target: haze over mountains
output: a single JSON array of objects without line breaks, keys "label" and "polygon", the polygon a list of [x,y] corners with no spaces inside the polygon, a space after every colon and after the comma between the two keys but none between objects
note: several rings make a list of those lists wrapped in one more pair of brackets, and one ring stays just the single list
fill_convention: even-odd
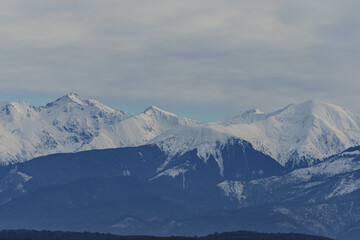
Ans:
[{"label": "haze over mountains", "polygon": [[347,148],[360,144],[360,116],[335,105],[319,101],[310,101],[299,104],[292,104],[272,113],[266,114],[257,109],[250,110],[239,116],[233,118],[207,123],[201,123],[187,118],[181,117],[152,106],[139,115],[133,116],[122,111],[109,108],[95,100],[87,100],[72,92],[43,107],[33,107],[23,102],[0,103],[0,158],[3,165],[29,160],[35,157],[62,152],[76,152],[85,150],[137,146],[148,144],[156,144],[170,156],[180,155],[197,148],[199,156],[205,161],[212,155],[217,161],[221,170],[222,159],[218,158],[219,146],[227,142],[230,137],[250,142],[254,148],[272,157],[282,165],[292,169],[298,166],[309,166],[333,154],[339,153]]}]

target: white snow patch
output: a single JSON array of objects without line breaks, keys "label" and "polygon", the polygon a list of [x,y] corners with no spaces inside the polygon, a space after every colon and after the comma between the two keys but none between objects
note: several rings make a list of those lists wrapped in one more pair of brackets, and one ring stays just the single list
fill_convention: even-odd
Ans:
[{"label": "white snow patch", "polygon": [[360,169],[360,162],[358,161],[354,161],[354,158],[346,158],[348,157],[344,158],[337,159],[333,161],[329,161],[321,163],[309,168],[299,169],[292,172],[291,175],[292,176],[299,178],[306,179],[310,179],[311,176],[321,175],[323,176],[330,177],[334,176],[338,174],[345,173],[358,170]]},{"label": "white snow patch", "polygon": [[221,148],[228,142],[231,135],[206,127],[184,126],[169,130],[160,135],[152,141],[169,156],[169,160],[174,156],[181,155],[192,150],[196,150],[198,157],[202,159],[205,163],[212,155],[217,163],[220,169],[220,174],[223,175],[224,168],[223,165],[223,160],[221,156]]},{"label": "white snow patch", "polygon": [[111,226],[112,228],[125,229],[134,229],[142,225],[142,223],[135,219],[130,217],[127,217],[122,221]]},{"label": "white snow patch", "polygon": [[352,179],[354,178],[349,179],[343,178],[339,184],[331,193],[326,196],[326,199],[330,199],[331,198],[348,194],[360,189],[360,179]]},{"label": "white snow patch", "polygon": [[246,197],[243,192],[244,188],[244,185],[239,181],[233,181],[227,180],[217,185],[223,191],[225,195],[229,197],[233,197],[239,200],[240,201],[246,199]]},{"label": "white snow patch", "polygon": [[360,151],[359,150],[355,150],[355,151],[348,152],[344,152],[339,155],[340,157],[344,157],[355,156],[353,155],[358,156],[360,155]]},{"label": "white snow patch", "polygon": [[185,174],[189,169],[185,167],[181,166],[176,166],[176,167],[168,169],[158,174],[154,177],[149,179],[151,181],[156,179],[162,176],[168,176],[174,178],[181,174]]}]

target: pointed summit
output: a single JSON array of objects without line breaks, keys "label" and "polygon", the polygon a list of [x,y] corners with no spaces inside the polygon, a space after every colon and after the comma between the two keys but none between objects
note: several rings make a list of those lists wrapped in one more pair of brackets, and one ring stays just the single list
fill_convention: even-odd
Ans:
[{"label": "pointed summit", "polygon": [[245,122],[246,123],[250,123],[258,121],[264,119],[266,115],[263,111],[258,108],[254,108],[246,111],[240,116],[241,120]]},{"label": "pointed summit", "polygon": [[88,101],[88,100],[83,98],[75,92],[73,91],[71,91],[71,92],[67,94],[61,98],[59,99],[67,99],[73,102],[77,103],[81,105],[86,104],[84,103]]},{"label": "pointed summit", "polygon": [[264,113],[261,109],[257,108],[253,108],[255,109],[251,109],[246,111],[241,115],[259,114],[264,114]]},{"label": "pointed summit", "polygon": [[109,107],[96,100],[83,98],[73,91],[69,93],[48,104],[43,108],[53,111],[59,107],[62,111],[78,111],[80,116],[85,113],[92,115],[101,112],[109,114],[114,114],[121,119],[125,119],[131,117],[131,115],[120,110],[116,110]]},{"label": "pointed summit", "polygon": [[145,114],[154,114],[158,115],[159,114],[168,115],[172,116],[177,117],[175,114],[168,112],[157,107],[153,105],[149,106],[151,107],[146,108],[144,112],[142,113]]},{"label": "pointed summit", "polygon": [[80,105],[84,105],[88,100],[85,99],[81,97],[76,93],[73,91],[59,98],[52,102],[48,103],[45,107],[47,108],[64,103],[64,104],[75,103]]},{"label": "pointed summit", "polygon": [[69,93],[65,95],[68,96],[70,98],[81,98],[76,92],[72,91]]},{"label": "pointed summit", "polygon": [[242,117],[247,119],[248,118],[252,118],[253,116],[260,115],[264,115],[265,113],[261,110],[258,108],[253,108],[255,109],[251,109],[244,112],[241,116]]},{"label": "pointed summit", "polygon": [[153,105],[149,106],[148,108],[146,108],[144,112],[151,111],[151,110],[156,111],[161,110],[159,111],[163,111],[161,109]]}]

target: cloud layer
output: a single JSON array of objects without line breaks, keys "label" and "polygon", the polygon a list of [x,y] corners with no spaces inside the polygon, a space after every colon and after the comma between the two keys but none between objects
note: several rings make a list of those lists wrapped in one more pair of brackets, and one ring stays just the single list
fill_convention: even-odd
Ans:
[{"label": "cloud layer", "polygon": [[357,12],[360,2],[355,0],[323,0],[313,1],[261,0],[257,1],[217,0],[178,1],[174,0],[106,0],[102,1],[78,0],[49,1],[43,0],[29,1],[25,0],[9,1],[3,0],[0,12],[0,93],[20,97],[26,95],[33,99],[59,96],[73,90],[84,96],[98,99],[113,106],[138,108],[153,104],[175,112],[193,115],[203,119],[240,114],[244,110],[253,107],[260,107],[267,111],[295,102],[311,99],[320,99],[338,104],[360,113],[360,106],[356,103],[360,100],[359,65],[360,18]]}]

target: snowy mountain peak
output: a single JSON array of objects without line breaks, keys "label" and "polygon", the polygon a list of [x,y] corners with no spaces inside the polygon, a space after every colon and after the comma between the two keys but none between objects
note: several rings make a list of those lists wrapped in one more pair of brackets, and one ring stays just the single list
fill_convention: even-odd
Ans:
[{"label": "snowy mountain peak", "polygon": [[155,106],[150,106],[142,113],[136,116],[135,115],[135,119],[142,121],[144,121],[150,123],[155,123],[156,121],[156,125],[161,124],[162,122],[163,126],[158,125],[158,128],[163,129],[169,129],[176,126],[185,125],[194,126],[200,124],[197,121],[183,117],[179,116],[161,109]]},{"label": "snowy mountain peak", "polygon": [[82,98],[78,95],[80,94],[78,94],[74,91],[69,92],[71,93],[66,94],[66,96],[76,98]]},{"label": "snowy mountain peak", "polygon": [[216,122],[219,123],[219,124],[229,126],[229,125],[240,124],[249,124],[257,121],[262,120],[267,116],[263,111],[258,108],[254,108],[246,111],[242,114],[234,117],[223,119]]},{"label": "snowy mountain peak", "polygon": [[279,161],[281,164],[285,165],[290,161],[301,166],[303,160],[308,164],[312,164],[321,159],[330,155],[338,153],[349,147],[360,144],[360,117],[338,106],[318,100],[311,100],[298,104],[291,104],[282,109],[266,115],[259,121],[254,122],[250,125],[252,129],[249,133],[249,126],[244,126],[240,125],[236,126],[238,132],[237,136],[249,141],[258,149],[268,154]]},{"label": "snowy mountain peak", "polygon": [[258,108],[253,108],[255,109],[251,109],[246,111],[242,114],[242,116],[246,117],[244,116],[253,115],[264,114],[264,112]]},{"label": "snowy mountain peak", "polygon": [[166,111],[154,106],[150,106],[142,113],[136,116],[135,118],[139,120],[142,119],[141,121],[152,122],[156,122],[166,124],[162,127],[159,126],[162,130],[164,126],[167,130],[170,126],[174,127],[182,125],[187,125],[192,126],[199,125],[200,123],[194,120],[179,116],[176,115],[172,113]]},{"label": "snowy mountain peak", "polygon": [[252,109],[248,110],[241,115],[241,117],[245,122],[250,123],[256,121],[262,120],[266,115],[263,111],[257,108]]},{"label": "snowy mountain peak", "polygon": [[46,108],[52,107],[56,105],[65,105],[70,104],[85,105],[86,100],[84,99],[74,92],[71,92],[59,98],[52,102],[47,104],[45,107]]},{"label": "snowy mountain peak", "polygon": [[75,102],[81,105],[83,105],[86,100],[78,95],[78,94],[72,91],[73,92],[69,92],[71,93],[65,95],[64,97],[68,99],[73,102]]},{"label": "snowy mountain peak", "polygon": [[151,105],[150,107],[146,108],[144,112],[142,113],[147,114],[155,114],[160,115],[158,114],[170,115],[176,117],[176,115],[174,114],[161,109],[155,106]]},{"label": "snowy mountain peak", "polygon": [[4,110],[6,110],[10,112],[10,111],[23,112],[30,109],[35,110],[33,109],[36,109],[27,103],[22,101],[19,101],[15,102],[2,102],[1,101],[0,106],[4,112]]},{"label": "snowy mountain peak", "polygon": [[25,161],[40,156],[61,152],[76,152],[85,150],[123,147],[144,145],[148,143],[154,138],[167,130],[186,125],[192,126],[198,124],[197,122],[189,119],[172,114],[154,106],[149,107],[146,111],[136,116],[132,116],[119,110],[114,110],[95,100],[83,98],[74,92],[71,92],[50,103],[43,107],[35,108],[24,102],[8,103],[5,102],[0,104],[0,164],[6,164]]},{"label": "snowy mountain peak", "polygon": [[25,161],[38,156],[61,152],[71,152],[92,149],[112,148],[122,146],[116,136],[121,134],[114,129],[119,123],[132,116],[121,111],[112,109],[95,100],[88,100],[81,97],[77,94],[72,92],[48,104],[44,107],[35,108],[24,102],[0,103],[0,164],[7,164],[13,162]]},{"label": "snowy mountain peak", "polygon": [[226,133],[236,138],[242,139],[251,143],[255,149],[269,155],[275,159],[282,165],[292,168],[311,165],[331,155],[339,153],[348,148],[353,146],[360,145],[360,116],[336,105],[316,100],[311,100],[297,104],[291,104],[281,109],[271,113],[265,114],[257,109],[253,109],[246,112],[240,116],[211,123],[206,123],[208,127],[220,132]]},{"label": "snowy mountain peak", "polygon": [[348,111],[343,108],[333,104],[322,101],[316,100],[309,100],[307,101],[302,103],[296,104],[291,104],[282,109],[270,114],[270,115],[274,115],[278,114],[282,112],[287,112],[288,114],[305,115],[316,115],[320,116],[323,113],[327,112],[330,114],[335,114],[338,112],[344,112]]},{"label": "snowy mountain peak", "polygon": [[352,146],[360,145],[360,116],[338,106],[317,100],[312,100],[298,104],[291,104],[277,111],[267,114],[258,109],[252,109],[247,111],[240,116],[215,122],[202,123],[167,112],[155,106],[151,106],[138,115],[132,116],[121,111],[112,109],[95,100],[83,98],[73,91],[43,107],[35,108],[24,102],[0,103],[0,160],[5,163],[22,161],[46,154],[61,152],[73,152],[85,150],[135,146],[152,143],[158,144],[166,152],[170,155],[182,154],[193,149],[197,149],[199,154],[206,159],[211,155],[221,163],[218,153],[219,143],[226,143],[229,138],[244,140],[251,143],[255,149],[269,155],[283,165],[293,164],[299,166],[305,161],[305,165],[310,165],[328,156],[339,153]]},{"label": "snowy mountain peak", "polygon": [[75,92],[71,92],[46,105],[45,107],[41,107],[41,109],[47,109],[53,111],[61,111],[60,109],[65,112],[70,111],[85,111],[84,113],[88,111],[95,112],[93,111],[98,111],[110,114],[123,115],[123,119],[130,117],[132,116],[120,110],[115,110],[103,104],[96,100],[90,99],[86,99],[80,96],[76,93]]}]

